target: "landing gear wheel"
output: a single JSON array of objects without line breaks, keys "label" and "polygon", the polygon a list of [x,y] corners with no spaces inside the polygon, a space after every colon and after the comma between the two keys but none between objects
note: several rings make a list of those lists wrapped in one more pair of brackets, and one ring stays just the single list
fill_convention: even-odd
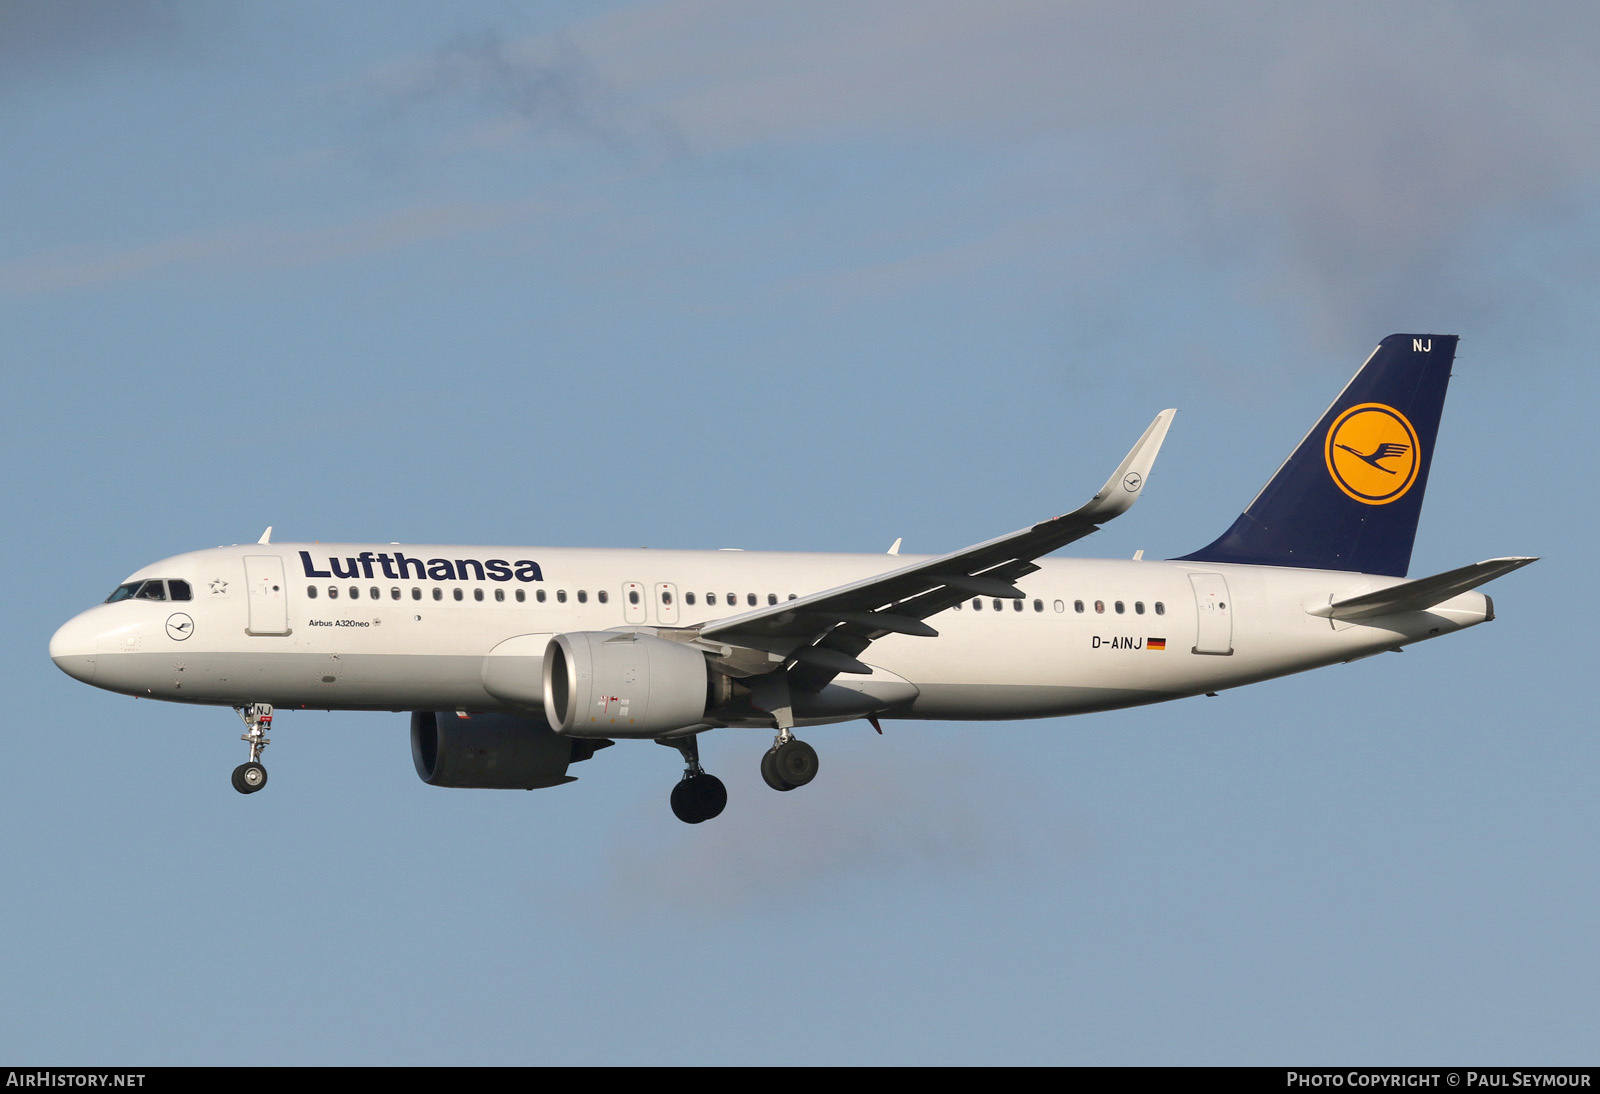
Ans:
[{"label": "landing gear wheel", "polygon": [[782,791],[787,791],[806,785],[815,778],[818,770],[818,758],[814,749],[804,742],[794,738],[776,745],[764,755],[761,766],[763,778],[773,788]]},{"label": "landing gear wheel", "polygon": [[696,824],[716,817],[724,810],[727,800],[726,788],[720,779],[708,774],[702,774],[684,777],[674,788],[671,795],[671,807],[676,817],[685,823]]},{"label": "landing gear wheel", "polygon": [[236,768],[232,775],[232,782],[235,789],[242,794],[249,794],[257,792],[265,786],[267,781],[267,772],[263,765],[257,762],[248,762]]},{"label": "landing gear wheel", "polygon": [[779,773],[776,766],[776,759],[777,747],[775,746],[763,754],[760,764],[760,769],[763,780],[774,790],[783,791],[792,790],[793,786],[785,781]]}]

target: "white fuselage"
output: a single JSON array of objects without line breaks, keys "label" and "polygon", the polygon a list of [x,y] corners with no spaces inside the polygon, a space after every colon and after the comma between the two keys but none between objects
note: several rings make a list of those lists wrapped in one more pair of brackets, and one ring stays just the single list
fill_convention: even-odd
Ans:
[{"label": "white fuselage", "polygon": [[[531,714],[540,712],[539,658],[550,635],[563,632],[692,627],[917,562],[913,556],[752,552],[277,543],[222,547],[175,556],[130,574],[129,583],[155,578],[187,583],[191,600],[124,599],[90,608],[64,625],[51,642],[51,656],[69,674],[107,690],[173,701],[225,705],[268,703],[280,708],[491,711]],[[881,717],[984,719],[1053,716],[1117,708],[1210,692],[1379,652],[1492,619],[1489,598],[1469,591],[1430,609],[1350,624],[1308,614],[1308,609],[1398,583],[1399,579],[1293,568],[1152,561],[1045,559],[1019,583],[1023,601],[975,597],[928,619],[938,638],[887,634],[861,654],[874,676],[839,676],[837,683],[887,697]],[[800,721],[836,721],[863,713],[817,711]]]}]

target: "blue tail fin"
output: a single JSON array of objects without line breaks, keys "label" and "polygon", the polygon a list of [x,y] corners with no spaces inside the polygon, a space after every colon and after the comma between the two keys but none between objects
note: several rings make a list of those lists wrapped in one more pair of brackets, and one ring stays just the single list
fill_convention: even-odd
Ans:
[{"label": "blue tail fin", "polygon": [[1200,562],[1257,564],[1350,571],[1404,577],[1408,568],[1457,341],[1457,336],[1395,334],[1385,338],[1296,450],[1228,530],[1210,545],[1179,560]]}]

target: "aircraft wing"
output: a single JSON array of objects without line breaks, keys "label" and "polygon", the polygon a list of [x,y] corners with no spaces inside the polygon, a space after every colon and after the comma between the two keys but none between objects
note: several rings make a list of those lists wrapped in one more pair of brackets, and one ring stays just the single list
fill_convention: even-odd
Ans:
[{"label": "aircraft wing", "polygon": [[766,651],[796,664],[794,684],[802,690],[821,687],[838,672],[865,674],[871,670],[855,657],[876,639],[890,633],[932,637],[938,632],[922,620],[973,596],[1019,599],[1024,596],[1013,583],[1038,569],[1033,560],[1094,532],[1103,523],[1125,512],[1138,498],[1176,411],[1169,409],[1160,413],[1100,490],[1086,504],[1069,513],[969,547],[848,584],[712,622],[701,629],[700,638]]}]

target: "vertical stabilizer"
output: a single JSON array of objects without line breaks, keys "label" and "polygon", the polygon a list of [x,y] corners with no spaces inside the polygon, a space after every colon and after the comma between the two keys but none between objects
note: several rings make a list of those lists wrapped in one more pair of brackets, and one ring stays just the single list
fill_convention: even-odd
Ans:
[{"label": "vertical stabilizer", "polygon": [[1397,334],[1386,337],[1286,462],[1226,532],[1208,546],[1179,560],[1214,563],[1238,563],[1352,571],[1402,577],[1408,568],[1457,341],[1454,335]]}]

